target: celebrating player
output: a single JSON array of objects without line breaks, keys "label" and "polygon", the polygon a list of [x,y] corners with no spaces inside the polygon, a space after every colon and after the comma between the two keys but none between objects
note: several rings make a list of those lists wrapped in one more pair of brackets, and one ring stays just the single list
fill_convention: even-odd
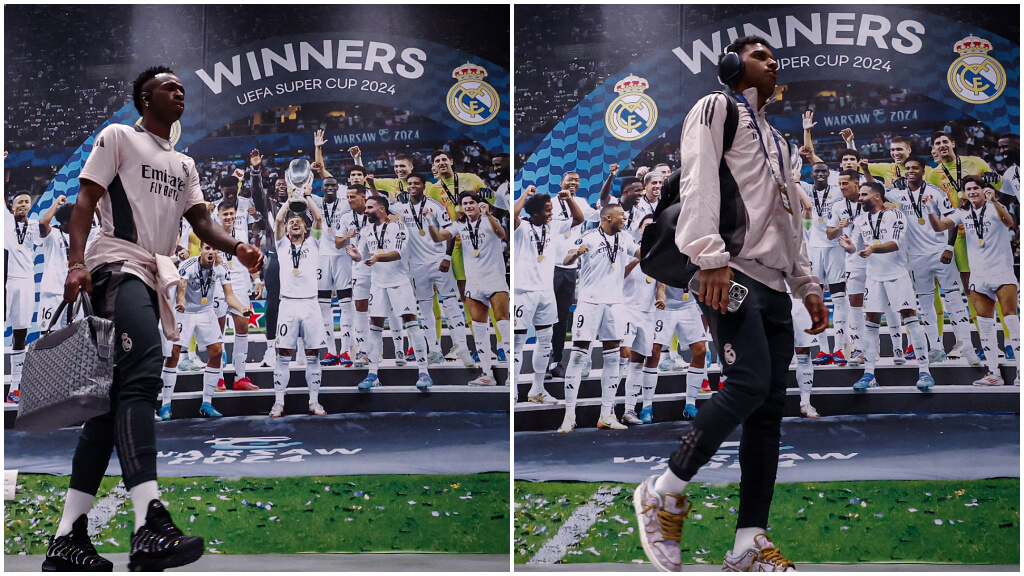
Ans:
[{"label": "celebrating player", "polygon": [[15,193],[12,199],[9,212],[5,217],[5,246],[8,252],[6,287],[6,308],[8,319],[13,331],[13,342],[11,358],[11,383],[7,399],[7,403],[17,403],[19,398],[19,389],[25,357],[25,346],[28,330],[31,326],[35,307],[34,264],[33,260],[35,247],[42,243],[39,221],[27,217],[33,201],[27,191]]},{"label": "celebrating player", "polygon": [[[236,299],[243,307],[236,309],[225,299],[221,301],[222,288],[218,287],[215,299],[215,307],[223,333],[226,313],[232,317],[234,336],[232,362],[235,373],[233,390],[255,390],[259,389],[246,375],[246,364],[248,357],[248,342],[249,318],[252,314],[252,307],[249,296],[259,275],[249,273],[237,260],[233,255],[227,252],[221,252],[219,256],[222,264],[228,271],[227,281]],[[235,214],[237,210],[231,198],[227,198],[218,207],[218,215],[223,229],[234,237],[238,234],[238,227],[232,223],[237,220]],[[262,295],[262,285],[256,285],[257,299]],[[218,383],[218,390],[225,390],[224,381],[222,377]],[[248,239],[248,228],[243,238]]]}]

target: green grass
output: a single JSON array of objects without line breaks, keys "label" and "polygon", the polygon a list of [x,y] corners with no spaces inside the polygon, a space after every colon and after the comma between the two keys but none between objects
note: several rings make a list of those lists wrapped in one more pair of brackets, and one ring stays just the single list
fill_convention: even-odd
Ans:
[{"label": "green grass", "polygon": [[[420,552],[508,554],[509,547],[509,474],[503,473],[454,476],[398,475],[228,479],[207,477],[160,479],[162,497],[178,526],[188,533],[205,537],[208,552],[229,554],[365,552],[415,551]],[[5,554],[44,554],[50,536],[56,528],[69,478],[32,474],[20,477],[16,499],[5,504]],[[106,528],[94,540],[100,553],[126,552],[134,520],[130,504],[124,501]],[[97,495],[100,500],[114,488],[118,479],[107,477]]]},{"label": "green grass", "polygon": [[[829,482],[776,485],[769,534],[787,557],[797,563],[850,563],[873,562],[974,564],[1018,564],[1020,535],[1020,479],[997,479],[976,481]],[[536,483],[516,481],[514,485],[515,516],[514,545],[515,563],[525,563],[557,532],[564,521],[602,486],[622,488],[619,494],[579,542],[570,548],[562,563],[646,561],[638,538],[632,502],[634,485],[583,483]],[[738,501],[738,485],[692,485],[687,491],[694,507],[683,528],[683,564],[720,564],[726,551],[732,547]]]}]

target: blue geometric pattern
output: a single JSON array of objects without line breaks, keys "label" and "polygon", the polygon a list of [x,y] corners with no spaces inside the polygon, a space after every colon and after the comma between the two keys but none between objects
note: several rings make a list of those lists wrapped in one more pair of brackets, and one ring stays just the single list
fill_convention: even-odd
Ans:
[{"label": "blue geometric pattern", "polygon": [[[732,27],[742,32],[744,22],[763,26],[772,17],[783,20],[785,15],[792,15],[806,23],[813,12],[822,13],[818,6],[789,6],[784,8],[759,11],[691,31],[683,31],[680,41],[647,55],[614,75],[588,95],[556,125],[532,153],[515,180],[516,191],[532,183],[543,193],[557,190],[562,174],[570,170],[579,172],[581,180],[578,194],[592,203],[596,201],[609,163],[625,165],[673,127],[680,126],[692,105],[701,97],[721,88],[716,76],[717,67],[704,59],[699,74],[693,74],[671,50],[678,46],[691,55],[693,41],[701,40],[711,47],[713,33],[719,33],[724,43],[728,41],[724,31]],[[927,32],[918,35],[923,47],[913,55],[904,55],[892,49],[879,49],[869,40],[867,46],[844,46],[814,45],[801,37],[794,47],[772,47],[776,59],[807,54],[846,55],[850,58],[845,66],[789,68],[781,71],[780,83],[803,81],[856,81],[887,86],[898,86],[945,104],[963,116],[977,119],[998,133],[1020,132],[1020,45],[1016,42],[944,17],[887,6],[872,6],[869,13],[888,17],[890,21],[915,20],[923,24]],[[968,103],[956,97],[946,82],[947,69],[959,55],[954,50],[955,43],[971,33],[990,41],[994,49],[988,54],[999,61],[1006,70],[1007,86],[1000,97],[987,104]],[[616,96],[614,85],[630,74],[646,78],[651,86],[645,93],[654,99],[659,109],[658,127],[642,138],[631,142],[619,141],[605,127],[606,107]],[[852,68],[855,56],[890,61],[890,71]],[[844,11],[860,15],[857,7],[843,6]]]}]

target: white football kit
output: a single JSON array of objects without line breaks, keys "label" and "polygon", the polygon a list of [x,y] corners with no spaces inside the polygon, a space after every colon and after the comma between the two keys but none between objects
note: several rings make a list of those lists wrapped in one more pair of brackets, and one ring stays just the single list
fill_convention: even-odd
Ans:
[{"label": "white football kit", "polygon": [[954,262],[942,264],[940,260],[941,255],[947,248],[948,232],[934,232],[928,219],[928,212],[937,213],[940,217],[948,217],[954,210],[946,195],[941,189],[925,182],[918,190],[903,189],[891,189],[886,192],[886,200],[898,203],[906,219],[906,249],[915,292],[919,294],[934,293],[934,282],[937,277],[941,287],[946,290],[962,290],[960,277]]},{"label": "white football kit", "polygon": [[810,232],[806,245],[809,258],[812,264],[813,273],[825,284],[836,284],[844,281],[845,269],[845,252],[837,242],[827,238],[827,229],[833,206],[838,202],[844,199],[839,190],[838,186],[829,185],[823,190],[816,190],[813,185],[806,182],[799,182],[812,202],[812,214]]},{"label": "white football kit", "polygon": [[1010,245],[1010,230],[1000,221],[997,210],[986,202],[979,211],[972,206],[965,210],[956,210],[947,217],[957,225],[963,225],[967,248],[968,260],[971,266],[970,289],[993,300],[998,300],[996,292],[1002,285],[1018,285],[1013,269],[1013,255]]},{"label": "white football kit", "polygon": [[360,253],[372,255],[381,255],[392,252],[398,252],[401,257],[397,260],[387,262],[379,261],[368,267],[364,260],[355,265],[370,268],[371,276],[371,285],[369,301],[369,315],[373,318],[388,318],[392,309],[398,316],[411,314],[418,315],[418,307],[414,296],[405,253],[408,249],[409,233],[403,222],[386,222],[382,224],[367,224],[360,233]]},{"label": "white football kit", "polygon": [[434,242],[429,234],[430,218],[423,213],[431,209],[437,220],[437,229],[447,229],[452,224],[447,211],[438,201],[425,197],[418,203],[397,203],[392,206],[392,212],[401,216],[409,235],[408,245],[402,259],[408,262],[416,300],[431,300],[435,287],[441,299],[458,296],[458,287],[450,266],[447,272],[440,271],[440,266],[446,255],[447,242]]},{"label": "white football kit", "polygon": [[13,216],[7,211],[5,234],[5,247],[8,252],[6,298],[7,319],[14,330],[31,328],[33,314],[35,310],[34,248],[42,244],[39,232],[38,220],[28,219],[21,223],[16,222]]},{"label": "white football kit", "polygon": [[623,305],[624,268],[633,258],[639,247],[630,233],[621,231],[613,235],[606,235],[600,227],[583,233],[576,243],[577,248],[586,244],[589,250],[580,257],[580,274],[578,282],[578,295],[572,332],[574,341],[618,341],[623,333],[616,325],[616,309]]},{"label": "white football kit", "polygon": [[276,348],[294,351],[300,337],[306,349],[319,349],[327,346],[322,316],[317,299],[317,273],[320,262],[320,240],[315,237],[315,231],[300,244],[296,245],[286,236],[277,241],[277,248],[280,267],[281,298],[277,330]]},{"label": "white football kit", "polygon": [[[48,328],[53,317],[63,300],[64,283],[67,276],[68,249],[70,240],[69,235],[52,226],[48,235],[42,239],[42,245],[44,257],[44,267],[40,287],[38,322],[40,331],[44,331]],[[62,313],[54,325],[55,330],[66,325],[66,313]]]},{"label": "white football kit", "polygon": [[179,266],[179,274],[188,282],[185,291],[185,312],[175,313],[181,331],[179,343],[182,347],[186,347],[194,334],[198,346],[204,348],[222,341],[221,331],[214,303],[216,288],[227,283],[228,271],[222,266],[212,266],[208,268],[201,265],[198,256],[187,260]]},{"label": "white football kit", "polygon": [[475,222],[467,218],[462,222],[453,223],[448,230],[455,236],[461,238],[466,279],[465,296],[490,307],[490,299],[494,294],[509,291],[505,275],[506,271],[504,262],[503,243],[489,217],[481,216]]},{"label": "white football kit", "polygon": [[554,270],[556,262],[565,256],[555,252],[556,238],[570,231],[572,220],[562,220],[539,226],[535,226],[527,220],[522,220],[519,227],[513,231],[515,255],[514,269],[516,273],[514,317],[514,330],[526,330],[532,326],[548,326],[558,321],[557,309],[553,286]]},{"label": "white football kit", "polygon": [[896,242],[899,247],[897,251],[886,253],[873,253],[867,258],[864,312],[869,313],[885,313],[891,307],[898,311],[909,309],[917,311],[917,301],[909,271],[905,247],[907,223],[903,213],[898,210],[886,210],[875,213],[863,212],[855,218],[858,252],[865,246]]}]

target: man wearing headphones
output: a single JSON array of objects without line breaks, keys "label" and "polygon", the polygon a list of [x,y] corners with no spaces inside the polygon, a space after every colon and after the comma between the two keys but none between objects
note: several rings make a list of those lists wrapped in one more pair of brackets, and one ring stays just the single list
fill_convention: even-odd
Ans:
[{"label": "man wearing headphones", "polygon": [[[786,289],[803,302],[813,320],[809,334],[820,334],[829,322],[818,279],[812,275],[802,231],[798,175],[792,171],[785,139],[769,124],[764,113],[776,87],[778,65],[766,40],[751,36],[735,40],[720,59],[719,76],[727,90],[701,98],[686,117],[681,138],[680,215],[675,234],[675,244],[699,269],[700,288],[696,296],[709,323],[729,384],[706,402],[682,437],[665,473],[648,478],[635,490],[634,501],[643,547],[650,560],[662,571],[680,571],[681,527],[692,505],[683,494],[690,479],[706,464],[736,427],[743,424],[738,458],[743,471],[740,487],[740,507],[734,546],[724,559],[725,571],[784,571],[793,567],[765,536],[776,476],[787,375],[794,350],[792,307]],[[738,309],[727,312],[735,283],[743,286],[748,293]],[[726,117],[738,112],[735,137],[726,150]],[[744,213],[763,214],[757,226],[750,226]]]}]

